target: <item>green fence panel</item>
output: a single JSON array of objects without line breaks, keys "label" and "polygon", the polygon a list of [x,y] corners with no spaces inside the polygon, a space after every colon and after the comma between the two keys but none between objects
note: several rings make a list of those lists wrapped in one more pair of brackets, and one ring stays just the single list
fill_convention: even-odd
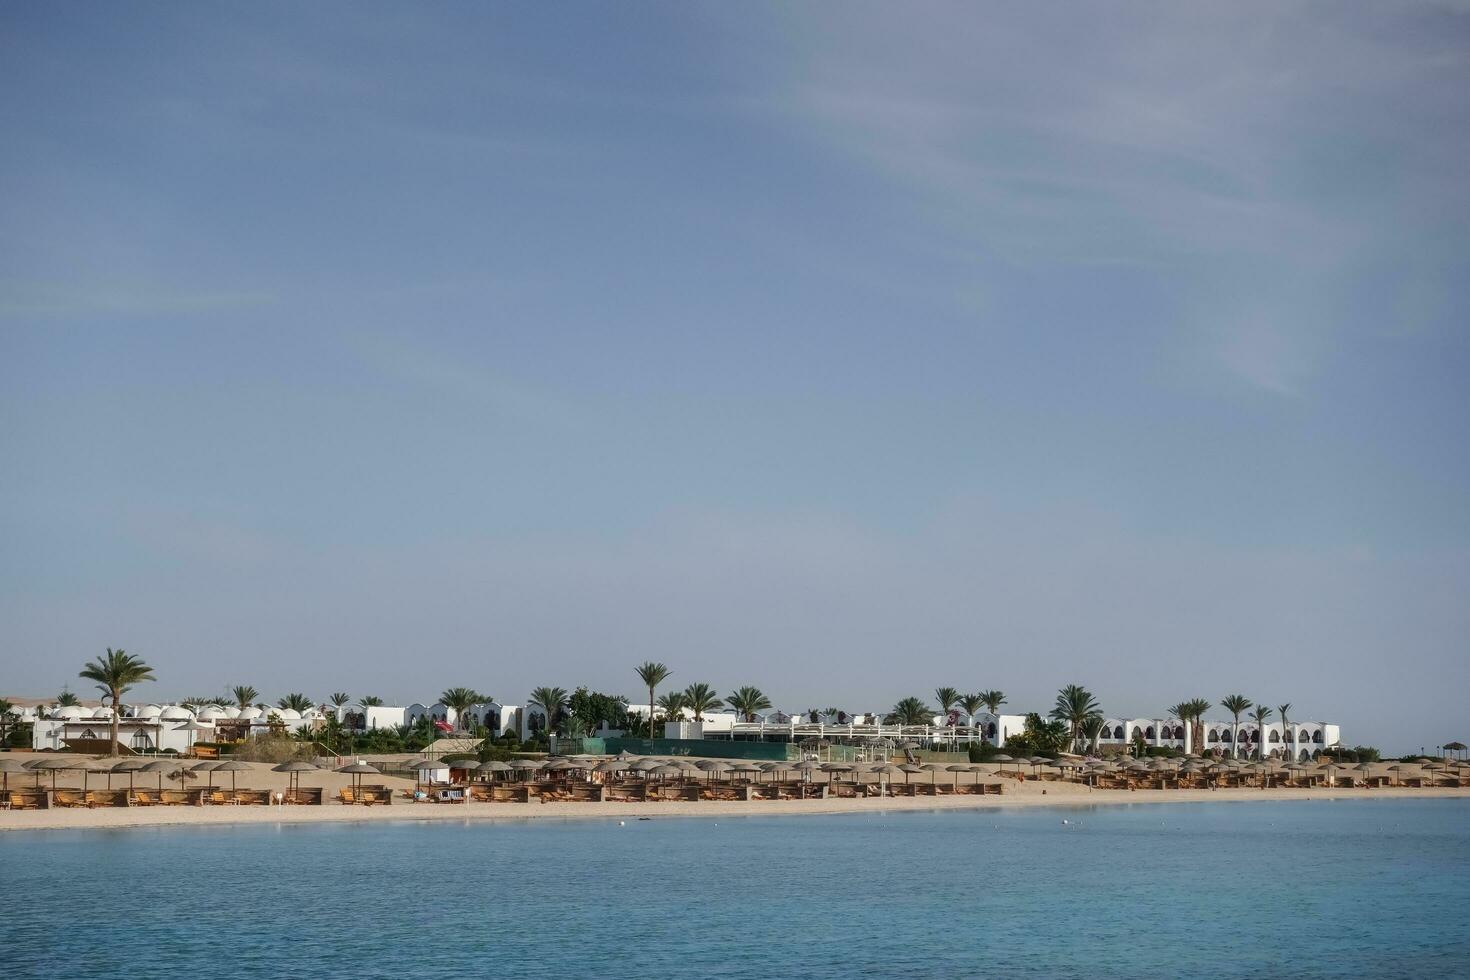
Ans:
[{"label": "green fence panel", "polygon": [[786,761],[798,758],[796,746],[786,743],[701,739],[608,738],[603,740],[604,754],[617,754],[625,751],[635,755],[687,756],[758,761]]}]

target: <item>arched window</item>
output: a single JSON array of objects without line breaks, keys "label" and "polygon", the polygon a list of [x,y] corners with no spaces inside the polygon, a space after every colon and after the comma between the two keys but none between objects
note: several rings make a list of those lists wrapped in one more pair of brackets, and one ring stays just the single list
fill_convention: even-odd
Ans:
[{"label": "arched window", "polygon": [[130,741],[131,748],[135,750],[147,750],[153,748],[152,740],[146,732],[140,729],[134,733]]},{"label": "arched window", "polygon": [[1152,740],[1156,737],[1156,731],[1153,726],[1149,726],[1146,730],[1144,734],[1145,739]]},{"label": "arched window", "polygon": [[501,728],[500,713],[497,711],[491,711],[488,716],[487,728],[494,732],[499,732]]},{"label": "arched window", "polygon": [[986,734],[989,739],[995,739],[997,734],[997,728],[996,723],[992,722],[987,725]]},{"label": "arched window", "polygon": [[1220,741],[1226,743],[1230,743],[1233,741],[1232,734],[1229,730],[1225,730],[1220,733]]},{"label": "arched window", "polygon": [[1313,743],[1318,744],[1322,744],[1324,741],[1322,730],[1318,730],[1313,733],[1312,738]]},{"label": "arched window", "polygon": [[1174,738],[1177,740],[1183,740],[1185,737],[1185,727],[1181,725],[1175,728]]},{"label": "arched window", "polygon": [[1279,733],[1274,730],[1270,732],[1269,739],[1269,743],[1276,744],[1281,741]]}]

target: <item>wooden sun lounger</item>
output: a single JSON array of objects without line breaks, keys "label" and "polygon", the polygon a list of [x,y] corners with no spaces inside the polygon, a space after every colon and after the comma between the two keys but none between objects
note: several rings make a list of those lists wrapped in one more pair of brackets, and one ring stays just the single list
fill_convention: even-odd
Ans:
[{"label": "wooden sun lounger", "polygon": [[67,808],[76,807],[83,807],[87,805],[85,798],[80,791],[58,789],[53,792],[52,799],[55,806]]},{"label": "wooden sun lounger", "polygon": [[10,790],[8,795],[9,809],[14,810],[45,809],[50,807],[50,799],[46,790],[23,790]]},{"label": "wooden sun lounger", "polygon": [[151,806],[160,804],[159,791],[147,789],[134,789],[132,796],[132,805],[137,806]]}]

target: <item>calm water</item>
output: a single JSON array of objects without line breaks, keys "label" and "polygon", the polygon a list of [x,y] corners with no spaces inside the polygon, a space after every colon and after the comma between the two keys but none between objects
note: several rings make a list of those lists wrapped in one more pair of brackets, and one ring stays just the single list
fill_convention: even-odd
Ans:
[{"label": "calm water", "polygon": [[1061,811],[915,813],[863,816],[490,824],[338,826],[0,834],[0,977],[343,977],[431,975],[525,977],[883,977],[1470,976],[1470,801],[1421,800],[1131,806]]}]

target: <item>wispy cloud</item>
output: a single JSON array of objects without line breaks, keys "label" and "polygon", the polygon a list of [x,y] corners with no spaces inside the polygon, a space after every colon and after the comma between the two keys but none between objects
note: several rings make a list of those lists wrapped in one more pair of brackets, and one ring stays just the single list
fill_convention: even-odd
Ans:
[{"label": "wispy cloud", "polygon": [[344,343],[361,359],[379,373],[451,398],[468,406],[477,406],[528,424],[565,429],[579,427],[583,416],[566,400],[543,387],[516,380],[462,352],[457,353],[423,338],[374,332],[358,332],[344,336]]},{"label": "wispy cloud", "polygon": [[1351,318],[1333,326],[1333,315],[1360,269],[1403,248],[1405,227],[1439,220],[1415,195],[1443,200],[1440,180],[1449,159],[1470,148],[1470,140],[1452,130],[1429,142],[1397,140],[1385,105],[1414,104],[1421,115],[1454,114],[1445,86],[1468,81],[1470,60],[1414,19],[1429,7],[1407,8],[1386,22],[1342,17],[1329,7],[1287,4],[1254,9],[1248,17],[1196,8],[1154,8],[1131,15],[1080,9],[1064,24],[1045,12],[996,19],[987,11],[942,6],[939,16],[913,17],[881,8],[818,26],[793,18],[805,40],[783,83],[803,132],[907,194],[913,219],[960,256],[970,250],[1034,269],[1120,265],[1154,272],[1161,284],[1184,279],[1210,297],[1209,307],[1191,302],[1168,333],[1262,391],[1300,392],[1315,370],[1314,348],[1351,329]]},{"label": "wispy cloud", "polygon": [[104,315],[136,316],[202,313],[262,306],[274,302],[276,296],[266,291],[190,288],[167,284],[132,282],[86,282],[70,283],[0,282],[0,318],[61,318]]}]

